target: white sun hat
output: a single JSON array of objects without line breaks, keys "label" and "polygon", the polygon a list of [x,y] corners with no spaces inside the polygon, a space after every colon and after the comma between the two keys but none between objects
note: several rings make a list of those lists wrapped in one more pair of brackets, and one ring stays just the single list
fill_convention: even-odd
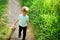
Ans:
[{"label": "white sun hat", "polygon": [[21,9],[24,10],[25,9],[27,11],[30,9],[26,6],[25,6]]}]

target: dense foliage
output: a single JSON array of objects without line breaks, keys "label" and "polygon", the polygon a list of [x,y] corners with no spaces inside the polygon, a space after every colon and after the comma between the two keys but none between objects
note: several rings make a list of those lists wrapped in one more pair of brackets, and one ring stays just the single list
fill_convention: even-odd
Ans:
[{"label": "dense foliage", "polygon": [[10,35],[8,33],[10,30],[7,25],[8,21],[6,20],[8,20],[7,15],[7,8],[8,0],[0,0],[0,40],[6,40],[2,38],[7,37],[5,36]]},{"label": "dense foliage", "polygon": [[60,0],[20,0],[20,1],[22,5],[23,6],[27,6],[31,9],[29,11],[30,21],[32,25],[32,27],[35,32],[36,40],[60,40]]}]

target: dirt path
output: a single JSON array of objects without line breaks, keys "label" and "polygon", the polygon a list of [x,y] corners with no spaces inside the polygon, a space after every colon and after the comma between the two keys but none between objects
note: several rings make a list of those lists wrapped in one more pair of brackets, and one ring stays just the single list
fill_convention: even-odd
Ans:
[{"label": "dirt path", "polygon": [[[9,12],[8,17],[10,21],[10,25],[9,23],[10,27],[15,21],[18,17],[18,16],[21,12],[20,7],[21,9],[19,2],[16,0],[9,0]],[[26,40],[35,40],[32,32],[31,31],[31,26],[28,30],[27,28],[27,33]],[[19,39],[18,36],[18,25],[15,26],[16,29],[12,36],[12,39],[10,40],[18,40]],[[22,36],[21,35],[21,37],[22,37]],[[21,40],[21,39],[20,38],[20,40]]]}]

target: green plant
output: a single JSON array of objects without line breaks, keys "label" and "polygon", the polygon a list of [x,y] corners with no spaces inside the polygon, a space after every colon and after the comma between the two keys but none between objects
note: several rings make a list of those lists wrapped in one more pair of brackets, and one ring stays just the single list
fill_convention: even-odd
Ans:
[{"label": "green plant", "polygon": [[7,25],[8,21],[6,20],[8,20],[7,15],[7,8],[8,0],[0,0],[0,40],[5,40],[6,38],[7,37],[8,37],[11,31],[11,30]]},{"label": "green plant", "polygon": [[[27,0],[23,1],[25,0],[20,0],[23,2],[21,3],[24,7],[25,5],[29,7],[30,11],[29,9],[28,15],[30,16],[30,20],[32,27],[33,31],[35,31],[36,40],[60,40],[60,0],[32,0],[34,1],[30,0],[31,1]],[[30,4],[31,4],[31,5],[30,6]]]}]

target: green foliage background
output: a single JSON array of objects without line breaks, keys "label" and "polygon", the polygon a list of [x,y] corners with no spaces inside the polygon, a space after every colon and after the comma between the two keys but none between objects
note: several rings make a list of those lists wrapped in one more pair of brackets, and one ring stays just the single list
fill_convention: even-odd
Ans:
[{"label": "green foliage background", "polygon": [[28,15],[30,16],[30,20],[32,27],[33,30],[35,34],[36,40],[60,40],[60,0],[20,0],[20,2],[22,5],[23,6],[28,6],[30,10],[29,9]]},{"label": "green foliage background", "polygon": [[8,10],[7,12],[8,6],[7,8],[8,2],[8,0],[0,0],[0,40],[5,40],[5,38],[7,38],[10,32],[11,31],[7,25],[8,21],[6,20],[8,20],[7,16]]}]

